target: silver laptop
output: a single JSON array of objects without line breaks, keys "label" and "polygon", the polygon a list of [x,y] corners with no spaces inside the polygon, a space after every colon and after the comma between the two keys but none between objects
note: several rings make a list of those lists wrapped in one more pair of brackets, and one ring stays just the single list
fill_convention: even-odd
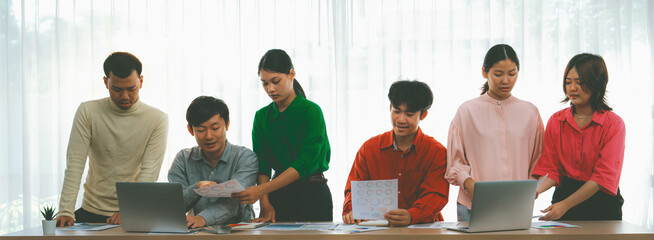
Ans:
[{"label": "silver laptop", "polygon": [[117,182],[116,187],[121,219],[121,224],[123,229],[128,232],[156,232],[179,233],[186,233],[196,231],[187,229],[186,216],[184,207],[182,187],[180,183],[169,183]]},{"label": "silver laptop", "polygon": [[465,232],[477,232],[530,229],[537,185],[537,180],[514,180],[512,181],[496,181],[476,182],[475,185],[469,224],[465,226],[464,222],[458,223],[461,225],[454,227],[448,227],[447,229]]}]

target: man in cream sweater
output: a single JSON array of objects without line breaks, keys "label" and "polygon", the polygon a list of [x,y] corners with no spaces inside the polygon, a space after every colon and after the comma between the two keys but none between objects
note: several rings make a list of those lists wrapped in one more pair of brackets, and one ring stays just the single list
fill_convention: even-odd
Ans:
[{"label": "man in cream sweater", "polygon": [[[109,92],[110,97],[85,102],[80,105],[74,118],[67,151],[67,164],[60,202],[60,209],[57,219],[57,226],[67,226],[77,222],[105,222],[111,224],[120,224],[120,217],[115,186],[115,182],[152,182],[157,180],[165,151],[168,127],[167,114],[140,101],[139,92],[144,78],[141,74],[142,64],[134,55],[126,52],[114,52],[104,61],[104,83]],[[85,191],[81,208],[74,210],[87,157],[89,161],[88,175],[84,184]]]}]

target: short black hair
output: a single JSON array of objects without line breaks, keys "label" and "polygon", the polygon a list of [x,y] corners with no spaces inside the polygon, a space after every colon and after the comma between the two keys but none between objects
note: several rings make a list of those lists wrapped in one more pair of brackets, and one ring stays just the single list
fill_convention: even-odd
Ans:
[{"label": "short black hair", "polygon": [[142,64],[138,58],[132,54],[127,52],[114,52],[108,56],[105,60],[103,66],[105,75],[108,79],[111,72],[116,76],[120,78],[126,78],[131,75],[131,74],[135,69],[138,76],[141,76]]},{"label": "short black hair", "polygon": [[404,80],[400,81],[397,81],[392,84],[388,93],[388,97],[392,105],[397,108],[402,104],[406,104],[408,112],[416,112],[421,111],[421,113],[430,108],[433,102],[433,94],[429,86],[423,82],[417,81],[413,81]]},{"label": "short black hair", "polygon": [[188,123],[191,127],[198,126],[213,117],[214,115],[219,114],[226,124],[229,122],[229,109],[224,101],[210,96],[199,96],[192,101],[187,110],[186,119]]},{"label": "short black hair", "polygon": [[[609,80],[607,67],[603,58],[598,55],[587,53],[582,53],[574,56],[568,63],[565,70],[563,80],[563,91],[566,96],[562,102],[566,102],[570,99],[567,97],[565,80],[569,72],[574,68],[575,68],[579,76],[582,88],[591,92],[591,95],[589,101],[593,110],[596,111],[609,111],[613,109],[608,104],[605,97],[606,89]],[[571,103],[572,110],[576,112],[575,106]]]}]

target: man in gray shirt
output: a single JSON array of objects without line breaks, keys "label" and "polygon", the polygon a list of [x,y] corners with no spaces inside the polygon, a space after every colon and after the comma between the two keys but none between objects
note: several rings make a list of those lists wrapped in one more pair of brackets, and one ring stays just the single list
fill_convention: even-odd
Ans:
[{"label": "man in gray shirt", "polygon": [[194,99],[187,110],[186,118],[188,123],[187,128],[191,135],[195,137],[198,146],[181,150],[176,156],[168,174],[168,180],[172,183],[181,183],[184,190],[184,204],[187,211],[193,208],[195,216],[187,216],[187,225],[191,228],[197,228],[212,225],[240,222],[247,222],[255,216],[251,204],[242,204],[230,197],[218,198],[201,197],[193,190],[200,188],[217,184],[233,179],[238,180],[245,188],[255,185],[259,164],[255,153],[246,147],[230,144],[226,138],[226,132],[229,127],[229,111],[227,106],[222,100],[207,96],[201,96]]}]

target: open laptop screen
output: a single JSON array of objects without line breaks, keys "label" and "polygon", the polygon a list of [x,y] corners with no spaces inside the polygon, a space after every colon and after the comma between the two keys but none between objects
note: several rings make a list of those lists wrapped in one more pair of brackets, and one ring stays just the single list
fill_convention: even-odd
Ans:
[{"label": "open laptop screen", "polygon": [[116,187],[118,198],[122,226],[125,231],[132,232],[188,232],[184,207],[182,188],[181,184],[177,183],[154,183],[132,182],[117,182]]},{"label": "open laptop screen", "polygon": [[527,229],[530,227],[535,199],[535,194],[537,187],[537,180],[512,180],[510,181],[494,181],[476,182],[472,205],[470,220],[467,232],[476,232]]}]

